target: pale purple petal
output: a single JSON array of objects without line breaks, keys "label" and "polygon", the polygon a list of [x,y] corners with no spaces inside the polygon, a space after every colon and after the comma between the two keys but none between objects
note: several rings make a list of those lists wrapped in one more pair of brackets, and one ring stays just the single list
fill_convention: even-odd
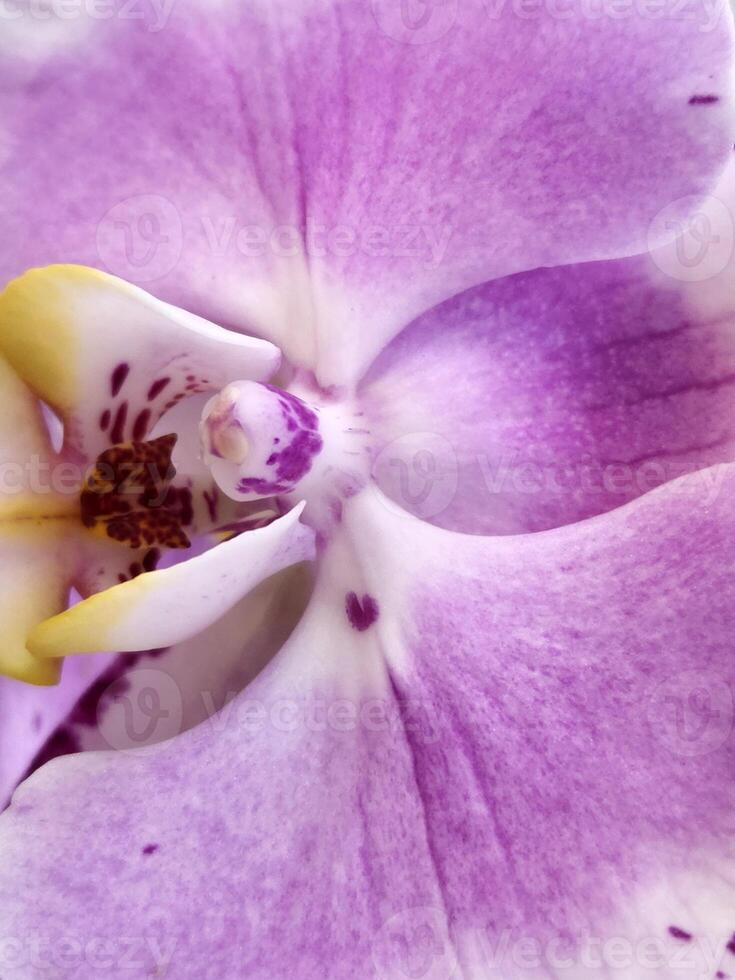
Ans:
[{"label": "pale purple petal", "polygon": [[680,0],[667,0],[655,17],[636,4],[591,16],[582,0],[565,3],[562,17],[542,3],[522,17],[511,3],[450,0],[418,9],[388,0],[318,0],[216,5],[184,0],[162,10],[163,21],[119,16],[68,29],[68,38],[6,64],[1,102],[6,252],[3,279],[32,264],[63,260],[102,266],[214,321],[268,333],[298,362],[317,368],[322,383],[347,382],[357,376],[388,338],[423,310],[476,283],[527,269],[641,252],[653,218],[665,207],[671,220],[681,217],[711,188],[733,142],[730,11],[696,0],[679,16]]},{"label": "pale purple petal", "polygon": [[[362,384],[361,401],[373,442],[373,476],[398,505],[440,526],[475,533],[511,533],[555,527],[607,511],[685,473],[735,458],[735,305],[733,249],[735,238],[735,194],[724,188],[697,217],[697,225],[670,249],[612,262],[536,270],[469,290],[431,311],[411,325],[381,354]],[[712,240],[699,261],[694,235],[704,222]],[[700,476],[704,500],[710,493],[707,471]]]},{"label": "pale purple petal", "polygon": [[[19,937],[7,977],[37,978],[66,950],[78,979],[99,976],[98,937],[106,937],[107,976],[124,976],[118,936],[134,936],[140,976],[166,965],[173,976],[375,980],[426,973],[529,980],[549,976],[671,980],[730,972],[735,959],[726,947],[734,930],[731,873],[733,718],[731,644],[735,590],[730,569],[735,471],[721,467],[718,497],[706,506],[687,477],[601,518],[542,534],[500,539],[456,535],[414,520],[371,491],[354,499],[325,558],[313,605],[279,656],[225,713],[148,754],[88,754],[51,763],[25,784],[0,822],[0,936]],[[41,943],[48,954],[40,968],[25,937]]]}]

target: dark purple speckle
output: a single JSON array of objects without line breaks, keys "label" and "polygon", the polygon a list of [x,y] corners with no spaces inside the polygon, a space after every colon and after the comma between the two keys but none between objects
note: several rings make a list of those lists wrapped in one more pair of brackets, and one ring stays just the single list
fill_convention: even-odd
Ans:
[{"label": "dark purple speckle", "polygon": [[318,432],[300,429],[295,435],[289,445],[280,452],[277,457],[276,475],[278,480],[293,485],[303,478],[311,468],[314,458],[321,450],[324,442]]},{"label": "dark purple speckle", "polygon": [[699,95],[693,95],[689,100],[689,105],[710,105],[719,102],[720,97],[713,94],[703,94]]},{"label": "dark purple speckle", "polygon": [[360,632],[366,631],[378,618],[379,608],[375,599],[368,594],[364,594],[361,600],[355,592],[349,592],[346,596],[345,607],[348,618],[353,628]]},{"label": "dark purple speckle", "polygon": [[692,934],[677,926],[671,925],[668,930],[670,935],[675,939],[687,942],[691,941],[692,937]]},{"label": "dark purple speckle", "polygon": [[[285,429],[289,434],[280,450],[272,452],[266,460],[266,466],[274,468],[274,472],[241,479],[236,487],[241,492],[253,492],[262,495],[273,495],[288,492],[310,471],[315,457],[323,449],[323,440],[319,433],[319,419],[317,413],[295,396],[266,384],[267,389],[277,394]],[[280,437],[273,438],[274,445],[280,442]]]},{"label": "dark purple speckle", "polygon": [[243,493],[252,492],[264,496],[274,495],[287,492],[291,488],[287,485],[284,485],[274,481],[270,481],[262,478],[243,478],[238,482],[237,487],[238,491]]},{"label": "dark purple speckle", "polygon": [[130,370],[129,364],[122,362],[117,365],[112,372],[110,381],[111,385],[111,392],[113,397],[117,396],[129,374]]},{"label": "dark purple speckle", "polygon": [[156,852],[159,848],[159,844],[148,844],[142,849],[142,853],[147,856],[152,854]]},{"label": "dark purple speckle", "polygon": [[731,937],[726,947],[729,952],[735,955],[735,932]]},{"label": "dark purple speckle", "polygon": [[123,441],[124,429],[127,418],[128,407],[127,402],[123,402],[118,408],[115,417],[112,429],[110,433],[110,438],[113,444],[120,443]]},{"label": "dark purple speckle", "polygon": [[109,425],[111,417],[111,413],[109,409],[105,409],[101,414],[99,422],[99,426],[102,431],[106,431],[106,430]]},{"label": "dark purple speckle", "polygon": [[147,399],[151,401],[156,398],[159,393],[164,390],[171,380],[169,377],[165,377],[155,380],[151,385],[147,394]]},{"label": "dark purple speckle", "polygon": [[148,409],[144,409],[137,416],[134,423],[132,436],[134,441],[140,441],[145,437],[150,419],[150,412]]}]

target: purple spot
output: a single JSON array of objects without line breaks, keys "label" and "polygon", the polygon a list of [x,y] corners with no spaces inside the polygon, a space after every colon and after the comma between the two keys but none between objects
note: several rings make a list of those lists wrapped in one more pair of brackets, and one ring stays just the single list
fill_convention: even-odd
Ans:
[{"label": "purple spot", "polygon": [[379,614],[379,608],[375,599],[368,594],[364,594],[360,600],[355,592],[351,592],[346,595],[345,609],[349,620],[354,629],[360,632],[367,630],[377,619]]},{"label": "purple spot", "polygon": [[166,387],[170,382],[170,377],[164,377],[154,381],[149,388],[147,395],[147,399],[151,401],[157,397]]},{"label": "purple spot", "polygon": [[719,96],[712,94],[705,94],[701,95],[694,95],[689,100],[689,105],[710,105],[719,102]]},{"label": "purple spot", "polygon": [[730,953],[735,954],[735,933],[734,933],[726,947],[726,948]]},{"label": "purple spot", "polygon": [[130,370],[129,364],[122,362],[116,366],[111,375],[111,392],[113,397],[117,396],[129,374]]},{"label": "purple spot", "polygon": [[112,429],[110,433],[110,438],[113,444],[123,442],[124,429],[127,417],[128,407],[127,402],[123,402],[118,408],[115,417]]},{"label": "purple spot", "polygon": [[111,417],[111,413],[109,409],[105,409],[101,415],[99,422],[99,426],[102,431],[106,431],[106,430],[109,425]]},{"label": "purple spot", "polygon": [[[319,422],[317,414],[308,406],[299,399],[279,389],[266,385],[267,389],[277,394],[285,428],[291,435],[285,440],[285,444],[280,451],[271,453],[266,462],[267,467],[276,467],[273,475],[245,478],[239,481],[237,488],[240,492],[253,492],[263,495],[272,495],[290,491],[311,469],[314,457],[322,450],[323,442],[318,430]],[[273,438],[273,445],[281,442],[280,438]]]},{"label": "purple spot", "polygon": [[675,939],[687,942],[691,941],[693,935],[688,932],[675,925],[671,925],[668,930],[670,935]]},{"label": "purple spot", "polygon": [[294,437],[290,444],[279,453],[276,474],[279,481],[295,485],[311,468],[313,459],[322,449],[323,441],[320,435],[313,431],[300,430]]},{"label": "purple spot", "polygon": [[150,411],[147,409],[143,409],[138,415],[134,423],[133,432],[133,439],[137,441],[142,440],[146,433],[150,417]]},{"label": "purple spot", "polygon": [[156,852],[159,848],[159,844],[147,844],[142,850],[143,855],[151,855]]}]

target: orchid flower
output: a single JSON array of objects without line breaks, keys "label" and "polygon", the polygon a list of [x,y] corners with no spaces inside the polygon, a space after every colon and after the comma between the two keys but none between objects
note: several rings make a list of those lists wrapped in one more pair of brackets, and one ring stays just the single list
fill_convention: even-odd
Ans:
[{"label": "orchid flower", "polygon": [[[20,479],[3,487],[2,596],[1,776],[8,789],[31,768],[0,820],[0,976],[14,977],[335,978],[695,978],[735,976],[732,846],[733,578],[735,395],[733,23],[726,7],[581,2],[528,7],[480,0],[421,7],[380,0],[242,0],[224,5],[185,0],[132,17],[130,4],[50,23],[29,43],[22,9],[1,40],[0,161],[5,190],[0,331],[3,460]],[[117,727],[164,718],[136,747],[117,742]],[[38,482],[34,460],[73,468],[69,483]]]}]

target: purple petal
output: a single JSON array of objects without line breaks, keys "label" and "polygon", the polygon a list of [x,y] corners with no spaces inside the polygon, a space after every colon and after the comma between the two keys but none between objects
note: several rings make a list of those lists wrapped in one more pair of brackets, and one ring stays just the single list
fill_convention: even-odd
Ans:
[{"label": "purple petal", "polygon": [[448,2],[419,8],[386,0],[312,0],[302,5],[249,3],[215,9],[195,2],[171,4],[164,24],[120,16],[93,22],[85,33],[70,25],[68,42],[7,62],[0,109],[6,129],[2,173],[6,201],[4,278],[32,265],[61,260],[100,265],[214,321],[267,332],[295,361],[317,368],[323,384],[356,378],[385,341],[423,310],[479,282],[532,268],[642,252],[652,220],[665,207],[674,221],[711,188],[732,145],[731,15],[696,0],[679,16],[680,0],[670,0],[654,15],[634,4],[592,16],[582,1],[564,4],[563,17],[542,4],[520,17],[514,3]]},{"label": "purple petal", "polygon": [[[72,658],[66,661],[59,684],[52,687],[39,687],[4,677],[0,677],[0,810],[7,803],[13,790],[27,772],[34,761],[59,731],[59,727],[80,697],[110,663],[110,655],[102,654],[96,657]],[[75,740],[69,737],[66,744],[66,751],[75,750]]]},{"label": "purple petal", "polygon": [[[735,457],[735,293],[733,289],[734,194],[723,189],[696,218],[697,224],[672,247],[635,258],[529,272],[467,291],[415,321],[382,353],[364,381],[361,400],[375,441],[373,473],[381,486],[400,506],[440,526],[475,533],[511,533],[555,527],[607,511],[681,475]],[[713,243],[696,264],[682,265],[681,255],[697,257],[695,234],[704,220]],[[699,477],[705,499],[714,492],[705,470]]]},{"label": "purple petal", "polygon": [[[626,980],[682,976],[689,980],[733,963],[726,946],[734,928],[728,854],[732,830],[732,637],[735,591],[729,563],[735,522],[735,467],[723,467],[718,499],[706,506],[687,477],[601,518],[543,534],[493,540],[452,534],[400,514],[381,496],[362,493],[348,507],[342,533],[329,548],[313,604],[282,653],[224,714],[149,754],[90,754],[52,762],[25,784],[0,822],[0,935],[19,938],[7,976],[38,977],[72,945],[74,977],[97,977],[95,937],[135,936],[141,976],[166,962],[175,977],[346,978],[463,974],[528,980],[556,973],[576,978],[609,976],[614,966]],[[352,593],[378,614],[364,630],[351,624],[345,599]],[[109,976],[124,976],[119,942],[107,946]],[[25,937],[48,952],[40,968]],[[348,559],[358,547],[362,572]]]}]

